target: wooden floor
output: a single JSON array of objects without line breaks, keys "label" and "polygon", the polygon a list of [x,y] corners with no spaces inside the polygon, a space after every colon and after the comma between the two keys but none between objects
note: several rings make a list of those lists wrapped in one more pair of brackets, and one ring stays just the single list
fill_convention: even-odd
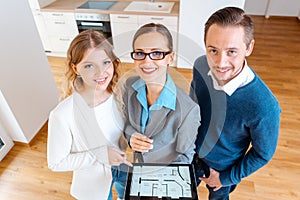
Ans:
[{"label": "wooden floor", "polygon": [[[277,150],[273,159],[269,164],[251,176],[244,179],[231,196],[231,200],[300,200],[300,194],[300,85],[300,22],[295,18],[290,18],[272,17],[267,20],[262,17],[254,17],[255,27],[255,36],[256,42],[253,55],[247,59],[249,65],[255,69],[255,70],[267,84],[279,100],[282,110],[280,135]],[[45,124],[36,137],[30,145],[20,144],[16,144],[6,157],[0,162],[0,200],[22,200],[41,199],[45,200],[62,199],[72,199],[69,194],[69,189],[71,181],[71,173],[54,173],[47,169],[46,154],[47,132],[47,124]],[[63,74],[63,69],[64,59],[49,57],[49,62],[55,78],[56,84],[60,87]],[[199,199],[206,199],[207,193],[204,185],[202,184],[198,187]],[[186,82],[190,82],[192,74],[190,70],[178,70],[185,78]],[[179,77],[175,82],[182,84],[183,79]],[[128,70],[132,65],[125,65],[123,69]]]}]

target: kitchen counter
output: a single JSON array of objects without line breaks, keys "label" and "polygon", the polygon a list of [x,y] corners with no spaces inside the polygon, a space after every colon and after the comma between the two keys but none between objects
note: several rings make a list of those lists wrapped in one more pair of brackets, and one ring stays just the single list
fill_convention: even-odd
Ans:
[{"label": "kitchen counter", "polygon": [[144,15],[150,15],[171,16],[179,16],[179,1],[174,1],[175,3],[170,13],[149,12],[134,12],[124,11],[124,10],[130,3],[130,1],[119,1],[108,10],[103,10],[83,9],[75,9],[78,7],[82,4],[88,0],[58,0],[53,3],[49,5],[42,8],[41,7],[41,11],[58,12],[64,12],[85,13],[98,13],[113,14]]}]

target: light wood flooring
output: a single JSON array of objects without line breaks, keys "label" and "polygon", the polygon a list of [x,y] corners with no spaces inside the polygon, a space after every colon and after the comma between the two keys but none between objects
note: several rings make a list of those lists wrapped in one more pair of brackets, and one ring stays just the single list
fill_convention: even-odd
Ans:
[{"label": "light wood flooring", "polygon": [[[272,17],[267,20],[262,17],[253,17],[255,24],[255,36],[256,42],[253,54],[247,59],[248,63],[257,72],[270,88],[279,100],[282,110],[280,135],[277,150],[271,162],[259,171],[243,180],[231,196],[231,200],[300,200],[300,194],[300,123],[300,23],[296,18],[280,17]],[[47,168],[46,155],[47,131],[47,124],[45,124],[36,137],[29,145],[17,143],[4,159],[0,162],[0,200],[22,200],[41,199],[45,200],[62,199],[72,199],[69,194],[69,189],[71,181],[71,172],[54,173]],[[49,62],[55,78],[56,83],[60,89],[63,74],[64,59],[60,58],[49,57]],[[186,78],[185,79],[179,78],[175,81],[182,86],[182,80],[186,80],[184,85],[191,80],[192,75],[191,70],[176,70]],[[198,188],[199,199],[207,199],[207,191],[202,183]],[[124,71],[130,69],[132,65],[124,65]]]}]

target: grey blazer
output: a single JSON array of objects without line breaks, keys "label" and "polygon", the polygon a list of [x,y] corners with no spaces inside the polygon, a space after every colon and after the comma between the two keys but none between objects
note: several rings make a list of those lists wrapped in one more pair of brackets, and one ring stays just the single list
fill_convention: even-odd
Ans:
[{"label": "grey blazer", "polygon": [[[176,100],[176,111],[164,107],[161,109],[152,111],[151,115],[145,130],[144,135],[152,139],[154,148],[145,153],[135,152],[134,156],[138,162],[157,163],[191,163],[193,158],[195,145],[194,145],[198,131],[197,131],[200,124],[200,107],[182,90],[176,86],[177,97]],[[136,132],[141,133],[141,128],[140,124],[142,107],[137,98],[136,97],[137,92],[130,86],[140,77],[131,77],[126,81],[125,88],[125,92],[123,98],[125,106],[126,117],[125,128],[125,136],[129,142],[132,134]]]}]

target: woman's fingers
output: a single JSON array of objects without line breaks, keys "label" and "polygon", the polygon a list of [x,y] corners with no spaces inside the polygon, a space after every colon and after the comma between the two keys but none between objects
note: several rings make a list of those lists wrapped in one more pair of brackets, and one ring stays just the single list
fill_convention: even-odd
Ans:
[{"label": "woman's fingers", "polygon": [[133,150],[141,152],[146,152],[153,148],[153,140],[139,133],[134,133],[136,134],[133,134],[130,140],[130,144]]},{"label": "woman's fingers", "polygon": [[123,163],[131,167],[133,166],[131,162],[129,162],[125,157]]},{"label": "woman's fingers", "polygon": [[132,165],[133,164],[129,162],[126,157],[126,153],[115,147],[111,146],[108,147],[109,164],[115,166],[117,166],[123,163],[131,167]]},{"label": "woman's fingers", "polygon": [[135,133],[130,137],[133,138],[139,141],[146,142],[152,144],[153,142],[153,140],[142,134],[138,133]]}]

